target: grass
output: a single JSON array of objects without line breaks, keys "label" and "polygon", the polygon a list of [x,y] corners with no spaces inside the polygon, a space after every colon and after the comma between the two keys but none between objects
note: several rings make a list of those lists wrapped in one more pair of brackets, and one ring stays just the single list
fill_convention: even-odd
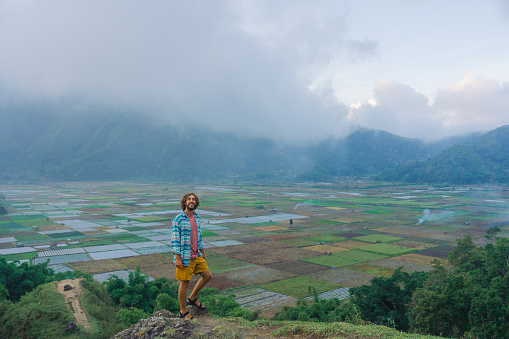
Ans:
[{"label": "grass", "polygon": [[202,231],[202,235],[203,237],[212,236],[216,236],[219,234],[212,232],[213,231],[203,229]]},{"label": "grass", "polygon": [[299,298],[303,298],[313,295],[310,291],[310,287],[315,288],[317,293],[321,293],[336,289],[343,286],[336,284],[328,282],[318,280],[305,276],[300,277],[292,278],[260,285],[258,286],[261,288],[266,289],[274,292],[292,296]]},{"label": "grass", "polygon": [[37,257],[37,252],[33,251],[35,252],[28,252],[15,254],[3,255],[2,257],[6,259],[8,261],[16,261],[30,259],[30,260],[36,257]]},{"label": "grass", "polygon": [[389,277],[392,275],[395,270],[393,269],[381,266],[374,265],[367,263],[360,263],[348,267],[348,270],[349,269],[366,273],[378,276],[382,276]]},{"label": "grass", "polygon": [[80,237],[84,236],[84,234],[79,232],[73,231],[69,232],[67,232],[57,233],[47,234],[48,237],[52,238],[56,238],[60,239],[65,238],[71,238]]},{"label": "grass", "polygon": [[267,321],[261,320],[256,322],[261,326],[278,327],[272,334],[277,337],[291,337],[314,338],[380,338],[403,339],[407,338],[424,339],[432,339],[441,337],[425,335],[404,333],[388,327],[377,325],[356,325],[342,322],[328,323],[304,322],[295,321],[289,322]]},{"label": "grass", "polygon": [[390,256],[406,254],[407,253],[413,252],[416,250],[414,249],[408,248],[400,246],[380,243],[381,244],[374,244],[360,247],[357,249],[361,251],[372,252]]},{"label": "grass", "polygon": [[358,241],[370,243],[375,243],[379,242],[384,243],[394,242],[399,241],[404,239],[400,238],[379,234],[381,235],[374,234],[369,235],[356,237],[353,238],[353,240]]},{"label": "grass", "polygon": [[16,239],[21,242],[32,241],[46,241],[50,239],[46,236],[41,234],[34,234],[36,235],[26,236],[15,236]]},{"label": "grass", "polygon": [[312,222],[323,224],[327,224],[332,225],[341,224],[341,222],[339,221],[337,221],[325,219],[323,220],[317,220]]},{"label": "grass", "polygon": [[207,255],[207,264],[211,271],[215,273],[220,273],[234,270],[242,268],[246,268],[254,265],[250,263],[239,260],[216,254],[211,253]]},{"label": "grass", "polygon": [[346,252],[339,252],[332,255],[334,256],[346,259],[354,260],[358,262],[362,262],[387,258],[388,256],[376,253],[367,252],[353,249],[355,250],[344,251]]}]

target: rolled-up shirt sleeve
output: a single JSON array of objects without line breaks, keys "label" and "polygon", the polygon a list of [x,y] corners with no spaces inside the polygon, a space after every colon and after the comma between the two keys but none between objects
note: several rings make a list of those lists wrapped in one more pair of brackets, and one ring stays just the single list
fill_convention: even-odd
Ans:
[{"label": "rolled-up shirt sleeve", "polygon": [[173,220],[171,231],[171,240],[170,245],[172,252],[181,256],[182,258],[181,243],[181,239],[180,241],[181,233],[181,228],[179,224],[176,220]]}]

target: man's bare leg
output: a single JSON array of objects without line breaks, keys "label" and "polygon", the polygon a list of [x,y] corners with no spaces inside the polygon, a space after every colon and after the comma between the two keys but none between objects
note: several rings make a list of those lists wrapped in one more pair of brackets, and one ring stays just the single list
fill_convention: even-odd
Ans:
[{"label": "man's bare leg", "polygon": [[[197,299],[198,294],[206,284],[210,281],[212,277],[212,272],[211,274],[210,270],[208,271],[197,273],[201,275],[201,277],[197,282],[194,288],[189,297],[190,300],[194,300]],[[180,299],[180,289],[179,291],[179,301]]]},{"label": "man's bare leg", "polygon": [[[190,280],[186,281],[181,280],[180,283],[178,292],[180,308],[180,313],[184,315],[187,311],[186,301],[187,297],[187,292]],[[192,316],[188,314],[186,318],[190,319]]]}]

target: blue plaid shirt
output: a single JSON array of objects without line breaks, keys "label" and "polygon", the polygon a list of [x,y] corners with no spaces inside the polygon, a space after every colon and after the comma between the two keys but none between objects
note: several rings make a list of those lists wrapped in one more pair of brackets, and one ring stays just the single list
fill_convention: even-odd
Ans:
[{"label": "blue plaid shirt", "polygon": [[[190,263],[191,253],[191,226],[189,217],[183,211],[174,218],[172,225],[171,240],[170,244],[172,252],[175,254],[179,254],[182,259],[183,265],[187,267]],[[202,237],[200,216],[196,213],[193,212],[196,220],[198,231],[198,250],[197,255],[201,257],[202,256],[200,250],[203,249],[204,245]],[[176,260],[175,255],[174,257],[174,263]]]}]

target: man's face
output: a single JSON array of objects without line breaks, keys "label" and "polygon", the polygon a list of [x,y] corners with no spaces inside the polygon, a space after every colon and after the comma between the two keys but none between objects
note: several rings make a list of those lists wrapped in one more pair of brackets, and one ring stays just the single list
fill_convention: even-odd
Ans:
[{"label": "man's face", "polygon": [[194,195],[190,195],[187,199],[186,201],[186,205],[187,209],[192,211],[193,210],[196,208],[196,197]]}]

